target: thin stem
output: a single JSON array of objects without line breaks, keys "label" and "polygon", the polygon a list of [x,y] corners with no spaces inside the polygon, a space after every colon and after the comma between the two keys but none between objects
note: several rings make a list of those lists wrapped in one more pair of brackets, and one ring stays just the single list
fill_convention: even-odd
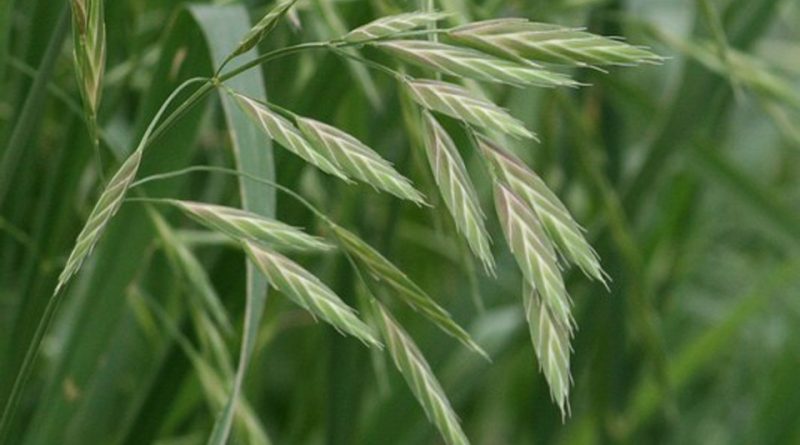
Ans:
[{"label": "thin stem", "polygon": [[348,53],[337,47],[331,47],[332,51],[338,56],[351,59],[361,63],[368,67],[382,72],[396,78],[399,81],[403,82],[409,79],[409,76],[405,74],[363,57]]},{"label": "thin stem", "polygon": [[350,42],[340,39],[332,40],[330,43],[337,46],[359,46],[370,43],[380,41],[404,39],[412,37],[419,37],[449,33],[456,28],[431,29],[427,29],[407,31],[399,33],[362,40],[355,42]]},{"label": "thin stem", "polygon": [[[170,95],[162,105],[148,127],[142,138],[138,149],[144,150],[167,131],[172,125],[207,94],[214,88],[215,85],[210,78],[196,77],[187,80],[178,86]],[[189,86],[202,81],[207,82],[199,88],[175,110],[168,115],[157,128],[156,125],[166,110],[168,106],[178,95],[182,91]]]},{"label": "thin stem", "polygon": [[224,74],[215,76],[219,82],[224,82],[254,67],[275,59],[307,50],[330,48],[331,49],[359,46],[379,41],[421,36],[426,36],[436,34],[441,34],[450,32],[453,28],[441,29],[419,30],[401,33],[355,42],[349,42],[341,39],[336,39],[328,41],[310,42],[282,48],[269,52],[254,59]]},{"label": "thin stem", "polygon": [[[422,7],[424,11],[430,13],[434,13],[436,9],[435,6],[435,0],[421,0],[420,2]],[[437,31],[437,22],[433,22],[428,25],[426,29],[429,31]],[[438,41],[437,34],[438,33],[432,32],[428,37],[429,40],[434,42]]]},{"label": "thin stem", "polygon": [[158,198],[136,197],[129,198],[124,199],[125,202],[134,203],[159,204],[170,205],[174,205],[174,200],[166,198]]},{"label": "thin stem", "polygon": [[402,80],[408,77],[403,74],[377,63],[355,56],[341,52],[340,48],[355,46],[360,46],[376,41],[437,34],[450,32],[451,28],[446,29],[434,29],[413,31],[357,42],[349,42],[339,39],[329,41],[304,43],[274,50],[256,58],[224,74],[218,74],[228,61],[217,70],[214,77],[210,79],[198,78],[192,79],[181,85],[167,101],[171,100],[176,93],[190,82],[205,80],[209,82],[200,88],[165,119],[164,123],[159,126],[145,144],[145,148],[156,140],[193,106],[216,86],[266,62],[307,50],[322,49],[326,48],[331,49],[338,55],[352,58],[371,67],[382,71]]},{"label": "thin stem", "polygon": [[269,52],[250,61],[228,72],[217,77],[220,83],[226,81],[250,69],[274,59],[286,56],[310,49],[320,49],[330,47],[332,42],[310,42],[282,48]]},{"label": "thin stem", "polygon": [[[290,110],[274,103],[253,98],[248,99],[266,107],[278,112],[288,118],[293,120],[299,117],[297,114]],[[232,96],[236,96],[237,94],[234,90],[228,87],[223,85],[222,87],[228,94]]]},{"label": "thin stem", "polygon": [[[251,100],[275,111],[287,118],[291,120],[296,120],[301,117],[292,111],[279,105],[272,102],[259,100],[260,99],[250,98],[248,99]],[[233,90],[223,85],[222,88],[224,88],[229,95],[234,96],[238,93]]]},{"label": "thin stem", "polygon": [[88,119],[88,128],[97,169],[100,180],[105,185],[107,181],[105,176],[101,153],[100,146],[99,125],[97,121],[96,113],[91,113]]},{"label": "thin stem", "polygon": [[230,61],[234,60],[236,56],[232,55],[234,54],[229,54],[223,61],[217,69],[215,70],[214,75],[215,78],[219,78],[220,74],[221,74],[223,69],[227,66]]},{"label": "thin stem", "polygon": [[295,113],[290,110],[271,102],[267,102],[263,104],[282,114],[291,119],[297,119],[299,116]]},{"label": "thin stem", "polygon": [[[226,174],[246,178],[262,184],[270,186],[290,196],[299,202],[320,218],[329,224],[333,224],[331,220],[312,204],[296,192],[276,182],[258,177],[250,174],[233,169],[223,167],[209,166],[193,166],[182,169],[148,176],[132,183],[128,189],[132,189],[143,185],[152,182],[175,178],[196,172],[210,172]],[[126,200],[132,202],[139,201],[150,200],[155,198],[131,198]]]}]

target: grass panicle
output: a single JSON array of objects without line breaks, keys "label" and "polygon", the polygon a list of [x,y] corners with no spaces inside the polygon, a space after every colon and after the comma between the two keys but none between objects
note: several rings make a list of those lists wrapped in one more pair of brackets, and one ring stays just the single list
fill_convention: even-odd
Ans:
[{"label": "grass panicle", "polygon": [[459,85],[433,80],[423,80],[415,79],[406,82],[412,97],[417,103],[429,110],[441,113],[479,127],[519,137],[535,139],[534,134],[527,130],[522,122],[512,116],[505,110],[485,99],[478,97]]},{"label": "grass panicle", "polygon": [[303,135],[316,147],[318,151],[327,155],[330,161],[350,177],[360,180],[379,190],[385,191],[399,198],[409,200],[421,205],[425,204],[425,198],[420,192],[416,190],[408,179],[396,171],[389,162],[383,159],[379,155],[356,138],[333,126],[308,118],[298,117],[295,122]]},{"label": "grass panicle", "polygon": [[534,212],[525,202],[503,183],[495,183],[495,204],[502,229],[511,251],[527,282],[539,292],[548,308],[556,319],[572,332],[574,322],[571,313],[571,301],[564,284],[554,248]]},{"label": "grass panicle", "polygon": [[196,221],[210,228],[228,235],[237,240],[250,240],[275,248],[300,251],[323,251],[333,249],[332,245],[319,238],[307,234],[300,229],[286,224],[274,219],[267,218],[256,214],[235,208],[196,202],[187,201],[169,200],[173,205],[179,208]]},{"label": "grass panicle", "polygon": [[571,340],[572,335],[569,327],[565,325],[554,316],[534,287],[526,284],[523,288],[523,302],[532,342],[539,365],[548,383],[552,399],[559,407],[562,413],[562,418],[566,418],[569,414],[569,402],[568,398],[571,382],[570,370]]},{"label": "grass panicle", "polygon": [[466,331],[453,320],[450,314],[403,272],[376,250],[353,233],[337,225],[331,224],[333,233],[340,242],[343,248],[368,271],[373,278],[394,291],[398,298],[423,315],[444,332],[456,339],[469,348],[485,357],[489,357],[486,353],[472,338]]},{"label": "grass panicle", "polygon": [[511,60],[522,61],[531,61],[573,66],[635,65],[645,63],[660,63],[664,59],[645,48],[628,44],[618,39],[600,36],[578,29],[549,24],[533,22],[526,19],[510,18],[489,20],[467,24],[454,29],[448,33],[448,37],[460,44],[467,46]]},{"label": "grass panicle", "polygon": [[436,119],[428,111],[423,111],[423,123],[425,134],[425,151],[437,186],[459,232],[464,236],[472,251],[483,263],[487,272],[493,273],[495,265],[491,250],[491,241],[485,226],[485,217],[480,205],[478,197],[463,161],[451,137]]},{"label": "grass panicle", "polygon": [[[576,141],[594,137],[576,124],[586,100],[573,107],[547,107],[563,95],[551,90],[521,92],[508,87],[578,87],[578,69],[653,64],[664,60],[646,48],[578,29],[517,19],[468,21],[497,12],[500,3],[418,1],[419,11],[381,17],[372,13],[396,8],[382,3],[352,8],[321,0],[304,3],[301,27],[297,0],[274,0],[255,21],[242,2],[204,2],[175,9],[155,2],[119,2],[104,15],[105,0],[68,0],[59,11],[10,1],[0,7],[0,84],[0,132],[10,134],[0,164],[0,202],[11,184],[19,184],[20,195],[4,204],[0,230],[18,235],[1,242],[4,263],[21,266],[6,273],[7,286],[0,290],[1,323],[8,332],[0,341],[0,363],[10,362],[0,375],[0,443],[104,442],[137,443],[184,441],[222,445],[228,442],[268,443],[267,424],[278,442],[314,441],[322,430],[328,442],[381,441],[388,431],[404,431],[388,440],[427,442],[437,431],[418,428],[421,416],[371,416],[353,421],[354,400],[369,408],[405,405],[408,394],[387,401],[373,397],[353,342],[336,334],[358,338],[387,366],[384,347],[432,424],[448,445],[470,443],[443,388],[460,388],[459,405],[499,407],[506,398],[468,388],[486,365],[476,357],[528,346],[518,334],[526,321],[536,360],[563,419],[570,415],[572,341],[576,327],[562,267],[572,267],[605,284],[607,276],[582,227],[531,167],[484,135],[537,140],[527,125],[544,112],[549,133],[579,131]],[[591,208],[609,212],[608,225],[592,223],[622,255],[608,266],[621,274],[632,305],[629,342],[608,342],[597,369],[608,369],[607,354],[625,375],[638,376],[629,406],[615,406],[614,438],[636,443],[674,389],[693,383],[672,365],[659,332],[659,308],[651,305],[647,292],[675,288],[668,276],[680,270],[692,238],[671,226],[697,213],[696,193],[708,178],[752,192],[744,199],[779,215],[778,228],[796,236],[790,213],[764,189],[748,187],[747,178],[721,157],[712,167],[662,180],[678,192],[652,213],[643,184],[678,149],[698,152],[694,135],[718,127],[731,100],[715,77],[722,74],[756,93],[778,124],[799,102],[782,77],[756,63],[766,56],[740,50],[759,47],[758,30],[776,28],[766,18],[775,0],[756,0],[753,7],[714,12],[707,1],[698,3],[718,45],[708,47],[700,37],[647,33],[701,64],[682,76],[666,102],[655,78],[610,79],[601,102],[617,105],[611,120],[660,123],[641,163],[621,152],[609,158],[608,172],[591,168],[586,177],[601,193],[589,194]],[[433,228],[420,219],[430,212],[397,203],[396,197],[425,207],[429,198],[390,160],[407,158],[375,149],[409,143],[420,145],[410,161],[429,163],[437,206]],[[482,408],[463,413],[475,440],[517,442],[544,440],[551,431],[522,429],[500,410],[481,423]],[[89,145],[74,127],[86,122],[97,156],[101,139],[121,161],[108,182],[100,155],[96,177],[107,187],[86,195],[89,162],[77,142]],[[500,231],[521,274],[498,273],[481,191],[492,192]],[[64,204],[78,196],[77,208],[91,209],[51,293],[48,266],[59,262],[62,237],[76,222]],[[327,207],[345,227],[362,221],[375,237],[398,240],[398,262],[331,220],[320,208]],[[327,240],[275,219],[277,190],[291,197],[280,210],[322,221]],[[436,337],[420,338],[411,326],[424,328],[459,351],[436,359],[442,385],[417,345],[433,345]],[[471,292],[476,302],[474,329],[466,330],[469,315],[439,301],[441,292]],[[195,248],[242,248],[241,262],[201,261]],[[309,352],[316,369],[280,361],[317,339],[331,350]],[[101,267],[72,292],[65,291],[108,229],[94,264]],[[263,397],[282,393],[290,379],[312,384],[305,392],[267,408]],[[73,61],[83,108],[66,94],[60,63]],[[681,363],[719,346],[719,330],[690,343]],[[201,171],[231,174],[227,177],[129,189]],[[348,184],[365,183],[385,194],[364,205],[363,195],[317,173],[315,168]],[[324,415],[298,420],[282,413],[304,412],[320,393],[330,395]],[[581,410],[577,434],[590,440],[609,433]],[[298,309],[261,320],[272,296],[285,295]],[[295,326],[313,319],[334,327],[309,343]],[[362,140],[333,125],[342,118],[378,129]],[[314,167],[300,172],[272,152],[274,142]],[[600,125],[600,145],[631,138],[614,133],[626,125]],[[74,60],[60,58],[71,12]],[[692,120],[698,92],[709,89],[709,111]],[[231,153],[205,153],[196,141],[228,142]],[[505,308],[507,290],[522,291],[522,308]],[[289,378],[263,378],[265,366],[279,364]],[[474,255],[496,282],[490,286],[477,278]],[[142,39],[141,27],[124,25],[148,17],[145,44],[118,44]],[[472,161],[485,162],[492,176],[471,176]],[[587,150],[578,150],[572,162],[596,168]],[[357,78],[354,84],[338,62],[312,54],[341,57]],[[190,218],[174,228],[161,210]],[[358,292],[358,310],[335,290]],[[153,109],[158,109],[132,154],[137,128],[144,128]],[[45,339],[59,350],[36,361]],[[586,328],[597,333],[619,320],[613,317]],[[394,307],[415,312],[408,321],[393,317]],[[286,251],[323,256],[301,263]],[[338,247],[354,273],[328,253]],[[400,102],[379,100],[398,86]],[[763,414],[779,412],[767,393]],[[483,307],[480,294],[484,287],[495,291]],[[774,416],[758,414],[756,420],[772,427]],[[143,164],[156,174],[135,180]],[[65,105],[78,119],[58,119]],[[298,114],[263,98],[278,97]],[[191,199],[218,204],[173,199],[170,189]],[[538,14],[545,18],[559,11],[545,6]],[[243,292],[244,303],[220,290]],[[414,264],[413,278],[396,266]],[[623,6],[598,13],[629,14]],[[125,201],[143,205],[119,213]],[[237,353],[232,347],[237,330],[242,334]],[[650,248],[635,248],[643,233]],[[48,92],[60,103],[44,107]],[[172,17],[162,37],[160,20]],[[682,135],[689,121],[700,129]],[[214,164],[184,166],[201,158]],[[49,381],[56,391],[36,391]],[[130,398],[126,388],[146,388]],[[795,437],[795,428],[773,436]],[[150,418],[168,419],[154,429]],[[794,376],[791,366],[775,375]],[[485,93],[474,81],[491,83]],[[224,100],[204,102],[213,92]],[[262,67],[274,74],[264,83]],[[648,264],[664,265],[648,275]],[[504,15],[520,8],[505,4]],[[70,296],[66,312],[57,309]]]},{"label": "grass panicle", "polygon": [[343,41],[350,43],[357,43],[384,38],[390,38],[396,34],[433,24],[449,16],[445,13],[416,11],[418,12],[403,13],[380,18],[370,22],[351,31],[342,38]]},{"label": "grass panicle", "polygon": [[109,182],[89,216],[86,223],[78,236],[74,246],[59,277],[55,291],[56,295],[76,272],[77,273],[86,258],[90,254],[102,235],[106,226],[119,209],[123,202],[128,188],[134,179],[140,165],[142,157],[142,150],[135,150],[125,161]]},{"label": "grass panicle", "polygon": [[267,278],[271,285],[314,316],[323,320],[342,333],[348,334],[360,340],[366,345],[374,347],[382,347],[381,343],[366,324],[360,320],[353,309],[347,305],[327,286],[311,273],[286,257],[251,241],[244,241],[244,248],[248,255]]},{"label": "grass panicle", "polygon": [[444,391],[423,355],[413,340],[403,328],[377,300],[373,299],[372,304],[375,319],[388,350],[396,366],[405,379],[412,392],[421,405],[430,421],[436,426],[445,442],[449,445],[468,445],[469,441],[460,426],[460,422],[449,401]]},{"label": "grass panicle", "polygon": [[437,42],[416,40],[375,41],[371,44],[404,61],[445,74],[457,77],[464,77],[481,81],[501,83],[517,86],[537,86],[550,87],[563,86],[574,87],[580,85],[564,74],[546,70],[542,68],[507,60],[469,48],[465,48]]},{"label": "grass panicle", "polygon": [[564,258],[576,265],[588,276],[605,284],[606,276],[602,269],[598,255],[585,238],[583,229],[573,218],[565,206],[537,174],[530,169],[523,161],[508,151],[501,148],[484,136],[477,134],[476,139],[481,152],[488,161],[494,174],[530,206],[535,212],[550,237]]},{"label": "grass panicle", "polygon": [[240,94],[232,93],[239,105],[255,122],[264,133],[282,146],[323,171],[338,177],[343,180],[348,181],[347,174],[337,167],[324,155],[316,150],[294,125],[290,121],[271,110],[266,106],[257,101]]}]

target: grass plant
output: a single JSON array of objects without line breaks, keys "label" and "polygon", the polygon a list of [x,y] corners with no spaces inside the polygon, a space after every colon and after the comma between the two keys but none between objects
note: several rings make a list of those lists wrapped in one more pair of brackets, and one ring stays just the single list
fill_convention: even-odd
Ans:
[{"label": "grass plant", "polygon": [[[675,6],[659,0],[650,12],[646,2],[422,1],[415,7],[393,0],[237,2],[189,5],[177,2],[70,0],[57,9],[40,2],[11,2],[0,9],[0,258],[0,445],[12,444],[441,443],[733,443],[795,443],[800,430],[786,415],[800,404],[795,368],[800,308],[789,296],[797,292],[798,190],[797,63],[776,59],[775,52],[797,52],[798,7],[776,0],[696,1],[695,22],[673,31]],[[724,393],[744,408],[731,414]],[[741,419],[723,429],[715,419]],[[708,384],[724,373],[726,384]]]}]

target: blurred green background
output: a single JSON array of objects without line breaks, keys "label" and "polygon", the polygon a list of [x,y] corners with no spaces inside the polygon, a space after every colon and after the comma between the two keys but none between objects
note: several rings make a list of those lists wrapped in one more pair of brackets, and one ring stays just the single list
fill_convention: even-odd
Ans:
[{"label": "blurred green background", "polygon": [[[566,277],[580,328],[574,341],[572,415],[563,422],[536,363],[521,305],[519,273],[502,241],[494,244],[499,276],[491,280],[470,257],[442,207],[418,208],[362,186],[348,186],[320,174],[285,152],[275,151],[276,179],[312,200],[340,224],[353,229],[402,268],[467,327],[494,360],[489,364],[401,307],[395,312],[430,360],[474,444],[597,443],[800,444],[800,56],[800,3],[795,0],[484,0],[438,0],[436,8],[454,13],[451,23],[510,16],[574,26],[648,46],[668,59],[663,65],[578,71],[577,79],[591,85],[577,90],[485,87],[487,92],[541,136],[541,144],[507,141],[548,183],[585,227],[612,280],[609,291],[569,270]],[[125,205],[63,300],[22,399],[9,444],[204,444],[227,393],[237,357],[246,294],[242,253],[173,212],[162,213],[169,231],[198,258],[234,324],[231,333],[214,324],[141,205]],[[67,255],[103,184],[83,120],[72,61],[67,2],[59,0],[2,0],[0,16],[0,401],[4,401]],[[271,291],[244,387],[246,401],[237,418],[233,443],[320,444],[432,444],[441,441],[391,363],[321,323]],[[272,4],[259,1],[218,1],[191,9],[180,1],[118,0],[106,2],[108,57],[100,124],[102,129],[101,159],[106,179],[131,150],[164,97],[185,77],[213,74],[212,65]],[[406,119],[393,80],[320,51],[275,61],[242,80],[246,88],[264,88],[271,100],[300,114],[337,125],[373,146],[430,196],[436,196],[418,142],[418,128]],[[232,165],[231,126],[216,96],[188,114],[152,147],[140,176],[197,164]],[[335,37],[378,16],[419,8],[415,0],[301,0],[293,14],[260,47],[261,52],[295,43]],[[235,179],[202,173],[156,184],[147,193],[235,205],[239,200]],[[350,303],[355,304],[356,279],[340,255],[298,257]],[[276,212],[281,220],[319,232],[310,212],[279,195]],[[491,216],[489,179],[473,151],[461,151]],[[493,239],[503,239],[495,218],[489,218]]]}]

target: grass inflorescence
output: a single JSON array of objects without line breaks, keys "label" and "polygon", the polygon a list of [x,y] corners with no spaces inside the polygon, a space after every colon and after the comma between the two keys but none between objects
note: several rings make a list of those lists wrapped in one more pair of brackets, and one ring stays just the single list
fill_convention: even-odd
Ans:
[{"label": "grass inflorescence", "polygon": [[[646,49],[579,30],[515,19],[489,20],[446,29],[432,26],[450,16],[436,11],[413,12],[379,18],[333,39],[286,46],[260,56],[238,59],[253,52],[293,12],[295,0],[279,2],[230,51],[210,77],[185,82],[162,104],[134,151],[128,155],[105,186],[76,240],[50,301],[58,301],[71,278],[78,274],[124,202],[148,153],[146,149],[181,120],[197,103],[214,90],[228,95],[263,136],[318,169],[352,187],[357,181],[424,208],[429,204],[424,193],[398,168],[361,140],[337,126],[297,114],[274,103],[236,91],[235,81],[241,76],[288,55],[324,50],[391,75],[400,92],[409,96],[418,120],[422,145],[436,188],[425,192],[437,194],[460,235],[491,277],[496,273],[498,248],[492,244],[488,220],[463,153],[473,148],[492,175],[498,223],[524,280],[523,309],[539,363],[556,403],[564,414],[569,411],[571,340],[576,327],[563,274],[563,265],[573,263],[594,280],[607,281],[597,255],[568,209],[527,164],[491,140],[486,133],[531,141],[537,137],[518,117],[463,83],[468,79],[515,87],[577,87],[582,84],[561,66],[593,67],[661,62],[661,58]],[[426,414],[448,444],[469,444],[448,398],[419,349],[400,321],[391,315],[387,304],[372,294],[368,314],[360,314],[310,270],[283,254],[287,252],[330,253],[336,243],[357,269],[363,269],[376,284],[474,352],[489,357],[480,344],[452,315],[408,275],[355,233],[344,229],[296,194],[328,226],[331,241],[312,236],[291,225],[240,208],[179,199],[147,197],[142,192],[130,200],[145,204],[177,267],[203,297],[200,305],[215,314],[205,322],[232,328],[210,279],[202,273],[201,263],[170,228],[152,204],[168,204],[210,230],[226,236],[243,251],[267,283],[312,316],[376,349],[384,346]],[[75,64],[85,111],[96,142],[106,54],[102,0],[72,0]],[[228,402],[214,401],[222,410],[209,443],[225,443],[231,433],[231,424],[244,369],[239,370]],[[444,117],[462,122],[472,143],[464,148],[441,121]],[[6,404],[0,433],[6,433],[23,389],[19,384]],[[368,59],[349,50],[366,47],[381,50],[389,59]],[[19,383],[31,373],[32,359],[19,370]],[[28,354],[33,358],[41,346],[41,337],[29,345]],[[251,350],[244,345],[240,367],[245,366]],[[190,87],[193,93],[175,106],[174,101]],[[217,378],[208,373],[203,385],[207,387]],[[43,318],[39,329],[47,330],[50,320]],[[361,318],[372,318],[378,333]],[[193,359],[194,366],[205,370],[203,362]],[[436,80],[415,73],[435,73]],[[386,60],[403,68],[387,67]]]}]

